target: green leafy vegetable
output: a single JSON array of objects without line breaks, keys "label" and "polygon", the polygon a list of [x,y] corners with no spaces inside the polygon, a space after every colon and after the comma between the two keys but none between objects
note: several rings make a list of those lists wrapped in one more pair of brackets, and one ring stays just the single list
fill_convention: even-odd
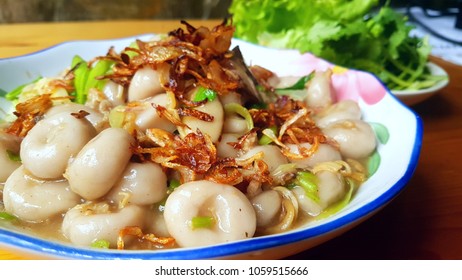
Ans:
[{"label": "green leafy vegetable", "polygon": [[203,87],[199,87],[193,99],[193,101],[198,102],[205,101],[203,100],[213,101],[217,97],[217,93],[214,91],[210,89]]},{"label": "green leafy vegetable", "polygon": [[233,22],[236,28],[235,37],[252,42],[272,47],[297,49],[303,52],[310,52],[333,63],[346,67],[368,71],[374,73],[391,89],[416,89],[428,87],[447,77],[431,75],[426,66],[431,48],[426,39],[411,37],[410,32],[414,27],[407,23],[407,18],[389,7],[388,3],[379,8],[379,0],[328,0],[324,1],[310,0],[233,0],[229,10],[233,17]]}]

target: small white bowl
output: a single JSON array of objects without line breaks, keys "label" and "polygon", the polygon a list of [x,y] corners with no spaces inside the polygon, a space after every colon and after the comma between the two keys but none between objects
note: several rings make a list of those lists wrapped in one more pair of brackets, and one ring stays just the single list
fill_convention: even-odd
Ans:
[{"label": "small white bowl", "polygon": [[414,105],[427,99],[437,93],[442,89],[448,85],[449,81],[449,77],[446,71],[442,68],[433,62],[430,62],[426,64],[428,68],[433,75],[437,75],[446,76],[447,79],[442,80],[437,83],[431,87],[419,90],[392,90],[392,93],[397,97],[404,103],[409,106]]},{"label": "small white bowl", "polygon": [[[386,205],[402,191],[413,174],[420,154],[423,130],[421,119],[414,112],[397,100],[376,77],[368,73],[347,69],[333,65],[310,54],[302,54],[292,50],[279,50],[258,46],[234,39],[233,45],[239,45],[247,63],[265,67],[281,75],[305,75],[316,69],[323,70],[330,67],[333,71],[332,84],[337,93],[337,99],[356,99],[363,113],[363,119],[380,127],[379,143],[375,160],[379,168],[359,189],[349,204],[340,211],[324,219],[311,222],[299,228],[284,233],[254,238],[206,247],[144,251],[128,251],[93,249],[41,238],[7,226],[0,221],[0,248],[6,249],[17,254],[38,258],[67,259],[245,259],[279,259],[309,249],[343,233],[370,217]],[[135,38],[104,41],[81,41],[64,43],[33,54],[0,60],[0,89],[8,91],[39,76],[54,76],[70,64],[73,56],[77,54],[86,59],[105,54],[112,45],[117,51],[130,44]],[[7,102],[0,97],[1,108],[8,108]],[[144,35],[136,37],[145,40],[153,35]]]}]

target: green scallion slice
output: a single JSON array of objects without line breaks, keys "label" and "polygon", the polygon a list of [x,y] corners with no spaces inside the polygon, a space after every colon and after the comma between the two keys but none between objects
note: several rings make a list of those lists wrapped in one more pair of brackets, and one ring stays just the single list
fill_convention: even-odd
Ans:
[{"label": "green scallion slice", "polygon": [[42,77],[40,76],[31,82],[21,85],[9,92],[4,95],[4,97],[8,100],[12,101],[18,99],[19,95],[22,93],[23,89],[27,86],[35,83],[41,79]]},{"label": "green scallion slice", "polygon": [[175,188],[177,188],[181,184],[179,180],[173,179],[171,179],[168,183],[168,190],[169,192],[173,192]]},{"label": "green scallion slice", "polygon": [[14,221],[18,219],[13,215],[6,212],[0,212],[0,220],[9,221]]},{"label": "green scallion slice", "polygon": [[17,162],[21,162],[21,159],[19,153],[17,153],[13,151],[7,149],[6,152],[8,156],[8,158],[12,161]]},{"label": "green scallion slice", "polygon": [[[260,138],[258,142],[259,145],[267,145],[273,142],[273,140],[269,137],[268,136],[263,134]],[[277,128],[276,126],[272,126],[268,128],[272,131],[273,131],[274,135],[277,135]]]},{"label": "green scallion slice", "polygon": [[318,180],[315,174],[312,173],[307,171],[300,171],[299,173],[298,171],[295,179],[295,183],[300,186],[304,189],[307,196],[315,202],[319,202],[320,199],[318,193],[318,187],[317,182]]},{"label": "green scallion slice", "polygon": [[92,249],[93,248],[106,249],[109,249],[110,245],[109,241],[105,240],[97,240],[95,241],[91,244]]},{"label": "green scallion slice", "polygon": [[217,97],[217,93],[214,90],[203,87],[199,87],[194,96],[193,101],[196,102],[200,102],[205,100],[212,101]]},{"label": "green scallion slice", "polygon": [[206,228],[210,228],[215,224],[215,220],[213,217],[207,216],[194,216],[191,221],[191,225],[192,229]]},{"label": "green scallion slice", "polygon": [[237,103],[229,103],[223,106],[226,114],[232,114],[234,113],[239,115],[245,119],[247,127],[247,131],[249,131],[254,128],[254,125],[252,117],[247,109],[241,105]]}]

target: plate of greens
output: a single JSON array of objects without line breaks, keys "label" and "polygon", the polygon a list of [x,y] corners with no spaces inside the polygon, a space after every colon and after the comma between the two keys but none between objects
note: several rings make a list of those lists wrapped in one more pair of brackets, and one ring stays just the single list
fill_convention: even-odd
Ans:
[{"label": "plate of greens", "polygon": [[449,82],[449,77],[445,70],[436,64],[431,62],[426,64],[430,72],[429,76],[440,77],[447,77],[444,79],[440,79],[437,83],[433,83],[431,80],[432,86],[423,88],[411,88],[400,90],[394,90],[391,92],[401,100],[401,101],[410,106],[416,104],[425,100],[437,93],[446,86]]},{"label": "plate of greens", "polygon": [[419,98],[412,98],[413,102],[422,100],[443,87],[448,83],[448,75],[436,65],[428,62],[431,48],[427,38],[411,36],[410,31],[415,27],[408,23],[406,16],[397,12],[390,7],[388,2],[382,6],[378,6],[379,1],[375,0],[334,1],[294,0],[278,1],[277,5],[270,1],[254,1],[234,0],[229,10],[233,17],[233,22],[236,27],[235,37],[254,43],[269,47],[295,49],[302,53],[309,52],[334,64],[351,69],[356,69],[372,73],[376,76],[399,98],[407,104],[410,95],[419,95]]}]

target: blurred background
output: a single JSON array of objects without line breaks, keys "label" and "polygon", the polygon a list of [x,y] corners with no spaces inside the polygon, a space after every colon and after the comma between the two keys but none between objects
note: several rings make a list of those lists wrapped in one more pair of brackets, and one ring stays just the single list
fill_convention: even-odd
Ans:
[{"label": "blurred background", "polygon": [[143,19],[184,19],[195,18],[199,19],[216,18],[223,18],[227,13],[231,0],[95,0],[0,0],[0,23],[40,22],[45,21],[71,21],[94,20]]},{"label": "blurred background", "polygon": [[[0,0],[0,23],[42,22],[47,21],[71,21],[94,20],[143,19],[195,19],[222,18],[226,16],[228,8],[233,0],[96,0]],[[415,1],[391,0],[391,5],[397,7],[404,7],[408,5],[415,5],[444,12],[453,7],[457,7],[462,1],[458,0],[423,0]],[[383,3],[387,1],[379,1]]]}]

